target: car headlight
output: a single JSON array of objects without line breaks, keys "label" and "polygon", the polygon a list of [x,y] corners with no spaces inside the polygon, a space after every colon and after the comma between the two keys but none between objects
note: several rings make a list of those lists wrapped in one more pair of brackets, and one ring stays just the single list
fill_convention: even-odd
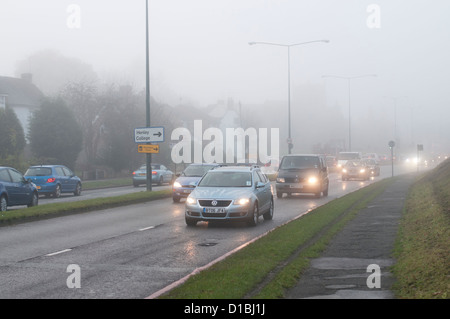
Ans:
[{"label": "car headlight", "polygon": [[174,189],[175,188],[179,188],[183,186],[179,183],[180,182],[175,181],[173,184]]},{"label": "car headlight", "polygon": [[251,199],[245,198],[240,198],[242,199],[238,199],[234,201],[234,204],[237,205],[245,206],[245,205],[249,204],[250,200]]},{"label": "car headlight", "polygon": [[317,177],[313,176],[312,178],[311,176],[308,180],[308,183],[311,184],[316,184],[318,181]]},{"label": "car headlight", "polygon": [[347,171],[347,169],[343,168],[342,171],[344,173],[348,172]]},{"label": "car headlight", "polygon": [[279,183],[285,183],[285,178],[278,178],[275,180]]},{"label": "car headlight", "polygon": [[197,202],[197,200],[193,197],[189,196],[188,198],[187,196],[186,202],[187,204],[192,205],[196,204]]},{"label": "car headlight", "polygon": [[360,172],[361,173],[365,173],[365,169],[361,169]]}]

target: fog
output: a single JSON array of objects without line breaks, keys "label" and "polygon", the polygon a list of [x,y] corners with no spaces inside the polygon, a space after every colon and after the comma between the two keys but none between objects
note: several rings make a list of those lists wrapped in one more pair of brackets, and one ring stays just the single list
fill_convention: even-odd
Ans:
[{"label": "fog", "polygon": [[[326,39],[330,43],[313,43],[290,47],[290,72],[292,136],[295,152],[313,152],[313,145],[333,143],[348,147],[349,109],[348,80],[328,76],[351,77],[372,74],[377,76],[351,79],[350,101],[351,111],[352,149],[388,153],[388,140],[396,139],[405,152],[412,152],[417,144],[424,144],[425,151],[442,154],[450,152],[450,0],[421,1],[415,0],[355,0],[351,1],[311,0],[149,0],[151,95],[157,100],[172,106],[187,104],[201,108],[223,101],[233,101],[234,106],[240,105],[245,126],[279,127],[281,153],[286,152],[288,93],[288,70],[287,47],[261,44],[249,46],[249,42],[264,42],[288,45]],[[100,81],[131,85],[137,89],[145,87],[145,1],[101,0],[90,1],[84,0],[0,0],[0,76],[18,77],[25,72],[35,73],[37,66],[25,61],[36,53],[49,50],[84,63],[89,71],[96,74]],[[34,77],[37,86],[45,80]]]}]

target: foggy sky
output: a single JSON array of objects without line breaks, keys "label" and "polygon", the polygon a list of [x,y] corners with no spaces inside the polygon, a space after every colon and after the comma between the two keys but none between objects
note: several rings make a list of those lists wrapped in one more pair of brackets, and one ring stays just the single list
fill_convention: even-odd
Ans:
[{"label": "foggy sky", "polygon": [[[435,134],[450,136],[450,57],[450,0],[421,1],[417,0],[302,0],[150,0],[150,54],[151,92],[156,98],[169,103],[192,102],[199,106],[214,104],[217,100],[231,98],[245,105],[287,100],[287,48],[265,45],[250,46],[247,42],[256,41],[289,44],[325,39],[330,40],[330,44],[316,43],[291,48],[291,87],[293,91],[311,84],[323,85],[326,94],[326,103],[347,112],[348,98],[347,82],[339,79],[323,79],[322,75],[357,76],[363,74],[377,74],[377,78],[363,78],[352,81],[351,101],[354,119],[372,112],[381,112],[391,120],[393,116],[393,97],[406,97],[398,100],[397,110],[399,119],[412,118],[418,135],[427,130],[438,130]],[[145,1],[103,0],[0,0],[0,76],[16,76],[16,63],[41,50],[54,49],[69,57],[74,57],[90,64],[104,81],[113,81],[143,87],[145,78]],[[81,9],[81,28],[68,28],[67,21],[70,15],[67,11],[70,4],[77,4]],[[380,9],[380,28],[368,28],[367,21],[370,15],[367,9],[370,4],[377,4]],[[294,115],[301,116],[301,107],[309,107],[293,100]]]}]

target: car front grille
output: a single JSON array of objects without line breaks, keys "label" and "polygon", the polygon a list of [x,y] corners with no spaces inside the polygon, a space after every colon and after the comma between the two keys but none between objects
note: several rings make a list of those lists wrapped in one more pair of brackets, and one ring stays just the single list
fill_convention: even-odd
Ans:
[{"label": "car front grille", "polygon": [[199,200],[199,202],[200,206],[205,207],[227,207],[231,204],[231,200],[216,200],[217,204],[215,205],[214,205],[211,203],[215,200]]},{"label": "car front grille", "polygon": [[295,183],[304,182],[305,180],[305,178],[285,178],[285,182],[288,183]]}]

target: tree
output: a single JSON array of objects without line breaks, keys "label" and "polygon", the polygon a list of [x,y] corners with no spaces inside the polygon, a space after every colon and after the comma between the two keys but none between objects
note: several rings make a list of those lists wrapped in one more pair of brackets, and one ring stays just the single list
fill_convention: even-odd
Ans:
[{"label": "tree", "polygon": [[33,113],[30,120],[30,131],[29,138],[32,152],[38,158],[49,163],[54,163],[63,164],[69,167],[74,168],[76,160],[82,148],[82,130],[80,126],[77,122],[73,113],[65,104],[62,99],[46,99],[41,106],[41,108]]},{"label": "tree", "polygon": [[7,106],[4,110],[0,108],[0,157],[4,158],[8,156],[18,156],[23,150],[26,144],[25,138],[24,131],[13,109]]}]

